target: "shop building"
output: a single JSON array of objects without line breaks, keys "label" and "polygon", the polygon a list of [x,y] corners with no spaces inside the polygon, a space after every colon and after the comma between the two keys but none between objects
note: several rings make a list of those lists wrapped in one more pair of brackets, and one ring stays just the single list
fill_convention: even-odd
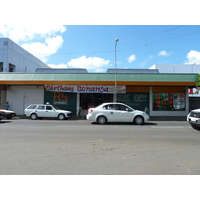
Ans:
[{"label": "shop building", "polygon": [[117,73],[71,73],[67,72],[59,73],[0,73],[0,86],[5,88],[7,94],[7,98],[6,100],[10,102],[10,109],[14,110],[19,115],[24,114],[24,108],[33,103],[44,103],[48,102],[61,108],[62,109],[71,110],[75,116],[80,114],[80,107],[84,115],[86,113],[88,108],[99,105],[104,102],[109,102],[113,101],[115,94],[115,75],[117,78],[117,101],[125,103],[136,109],[145,110],[143,109],[148,108],[151,117],[160,117],[165,116],[172,117],[186,117],[189,111],[189,103],[188,88],[192,88],[196,86],[196,81],[197,74],[187,73],[180,74],[176,73],[171,74],[167,73],[147,73],[146,69],[143,73],[120,73],[118,69]]}]

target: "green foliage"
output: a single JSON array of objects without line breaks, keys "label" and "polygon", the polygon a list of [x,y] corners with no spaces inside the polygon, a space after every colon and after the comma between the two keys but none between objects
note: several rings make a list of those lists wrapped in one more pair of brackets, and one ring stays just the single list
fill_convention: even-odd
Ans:
[{"label": "green foliage", "polygon": [[200,74],[198,74],[196,80],[196,87],[199,87],[200,85]]}]

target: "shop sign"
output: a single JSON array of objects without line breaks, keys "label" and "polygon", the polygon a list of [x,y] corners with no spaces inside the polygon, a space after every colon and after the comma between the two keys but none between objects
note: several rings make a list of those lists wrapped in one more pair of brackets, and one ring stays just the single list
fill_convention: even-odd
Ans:
[{"label": "shop sign", "polygon": [[[58,92],[63,92],[80,93],[115,93],[115,86],[104,86],[106,85],[101,86],[85,85],[45,85],[45,87],[47,91]],[[117,93],[126,93],[126,86],[117,86]]]},{"label": "shop sign", "polygon": [[189,97],[200,97],[200,88],[198,87],[196,88],[189,88],[188,91]]}]

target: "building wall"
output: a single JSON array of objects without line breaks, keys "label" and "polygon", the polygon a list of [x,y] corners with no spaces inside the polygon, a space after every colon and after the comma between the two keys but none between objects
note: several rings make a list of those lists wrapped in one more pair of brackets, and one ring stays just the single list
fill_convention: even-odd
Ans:
[{"label": "building wall", "polygon": [[46,67],[49,68],[48,65],[47,65],[24,49],[15,43],[11,40],[7,38],[0,38],[0,63],[2,63],[1,66],[3,63],[3,67],[4,68],[0,67],[0,73],[3,69],[3,72],[35,72],[37,68],[42,68]]},{"label": "building wall", "polygon": [[7,100],[9,103],[10,107],[9,109],[15,111],[17,115],[22,115],[24,114],[24,110],[27,106],[31,104],[44,103],[44,87],[42,86],[10,86],[9,90],[7,90]]},{"label": "building wall", "polygon": [[200,64],[196,64],[195,63],[191,64],[156,64],[149,68],[150,69],[156,69],[160,72],[158,73],[200,73]]}]

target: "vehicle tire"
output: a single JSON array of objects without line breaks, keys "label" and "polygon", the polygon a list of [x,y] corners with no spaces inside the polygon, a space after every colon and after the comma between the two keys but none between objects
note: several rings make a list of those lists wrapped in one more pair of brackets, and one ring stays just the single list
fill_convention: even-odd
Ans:
[{"label": "vehicle tire", "polygon": [[59,120],[65,120],[66,118],[64,114],[59,114],[58,117]]},{"label": "vehicle tire", "polygon": [[107,120],[105,116],[99,116],[97,120],[99,124],[103,125],[104,124],[108,121]]},{"label": "vehicle tire", "polygon": [[200,131],[200,126],[198,126],[191,124],[192,128],[196,130]]},{"label": "vehicle tire", "polygon": [[30,115],[30,117],[32,120],[36,120],[38,118],[37,114],[34,113]]},{"label": "vehicle tire", "polygon": [[144,118],[141,116],[136,116],[134,119],[134,123],[138,125],[142,125],[144,122]]}]

